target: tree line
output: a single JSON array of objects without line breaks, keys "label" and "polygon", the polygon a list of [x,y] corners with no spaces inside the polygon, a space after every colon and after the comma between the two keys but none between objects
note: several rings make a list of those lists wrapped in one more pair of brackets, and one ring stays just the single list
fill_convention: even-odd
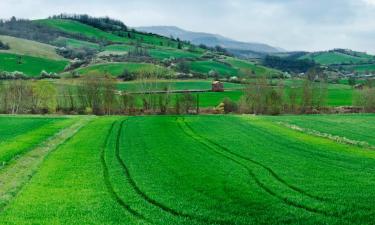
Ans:
[{"label": "tree line", "polygon": [[[285,113],[302,114],[329,112],[329,108],[327,105],[328,85],[324,79],[319,78],[315,80],[304,79],[292,86],[274,82],[264,77],[260,77],[247,83],[241,99],[237,102],[226,98],[218,107],[211,109],[200,109],[199,94],[186,92],[181,94],[172,93],[171,88],[167,85],[160,87],[155,76],[145,73],[137,74],[138,89],[131,92],[117,90],[117,80],[109,76],[94,73],[77,79],[46,80],[22,80],[4,81],[0,83],[0,113],[7,114],[80,114],[113,115],[165,114],[194,114],[203,112],[212,113],[240,113],[276,115]],[[357,90],[354,105],[360,107],[363,112],[375,112],[375,86],[371,82],[361,90]]]}]

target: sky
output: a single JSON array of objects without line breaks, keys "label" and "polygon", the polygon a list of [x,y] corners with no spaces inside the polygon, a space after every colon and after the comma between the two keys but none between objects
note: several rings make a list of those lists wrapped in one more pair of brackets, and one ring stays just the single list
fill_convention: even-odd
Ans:
[{"label": "sky", "polygon": [[177,26],[187,30],[219,34],[240,41],[264,43],[291,51],[297,50],[314,51],[326,50],[336,48],[346,48],[375,54],[375,0],[185,0],[55,0],[0,0],[0,18],[9,18],[13,16],[20,18],[38,19],[61,13],[84,13],[94,16],[107,16],[121,20],[127,25],[133,27],[159,25]]}]

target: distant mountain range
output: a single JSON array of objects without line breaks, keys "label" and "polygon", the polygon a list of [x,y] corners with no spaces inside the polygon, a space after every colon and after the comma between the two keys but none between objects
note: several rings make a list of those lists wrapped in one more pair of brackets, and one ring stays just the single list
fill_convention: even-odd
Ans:
[{"label": "distant mountain range", "polygon": [[285,51],[285,50],[265,44],[261,43],[250,43],[237,41],[232,39],[221,36],[221,35],[198,32],[187,31],[177,27],[171,26],[150,26],[148,27],[140,27],[134,28],[137,30],[150,33],[153,33],[168,37],[172,36],[175,38],[179,38],[182,40],[189,41],[194,44],[198,45],[203,44],[210,47],[220,46],[226,49],[234,54],[239,55],[244,57],[248,56],[249,57],[256,56],[268,53],[275,53]]}]

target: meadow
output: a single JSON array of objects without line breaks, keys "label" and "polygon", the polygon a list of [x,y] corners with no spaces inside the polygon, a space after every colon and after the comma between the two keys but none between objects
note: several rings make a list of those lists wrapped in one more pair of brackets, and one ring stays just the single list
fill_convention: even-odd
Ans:
[{"label": "meadow", "polygon": [[278,122],[286,120],[291,124],[309,120],[322,121],[331,127],[324,131],[337,135],[345,135],[346,128],[341,123],[353,128],[355,123],[372,122],[354,131],[351,139],[359,140],[375,138],[365,134],[371,132],[374,115],[319,116],[267,117],[240,116],[165,116],[131,117],[95,117],[74,135],[66,140],[49,154],[29,181],[23,185],[20,192],[11,198],[4,208],[0,208],[0,224],[184,224],[188,225],[245,224],[372,224],[375,211],[373,204],[375,177],[374,173],[375,153],[366,148],[339,142],[292,129]]},{"label": "meadow", "polygon": [[89,75],[94,73],[97,74],[108,74],[115,77],[119,76],[123,74],[124,70],[126,70],[131,73],[150,72],[154,72],[156,71],[161,73],[166,76],[169,72],[169,70],[168,69],[154,64],[146,63],[107,63],[103,64],[97,64],[82,68],[78,69],[77,72],[82,75]]},{"label": "meadow", "polygon": [[27,75],[31,77],[39,76],[42,71],[46,71],[50,73],[57,73],[62,72],[67,65],[68,65],[68,61],[64,60],[55,60],[24,55],[20,55],[9,53],[0,53],[0,71],[4,71],[11,72],[17,71],[22,72]]}]

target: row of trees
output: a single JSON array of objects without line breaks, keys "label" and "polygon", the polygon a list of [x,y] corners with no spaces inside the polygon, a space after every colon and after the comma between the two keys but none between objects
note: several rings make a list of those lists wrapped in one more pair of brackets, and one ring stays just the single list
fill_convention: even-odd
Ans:
[{"label": "row of trees", "polygon": [[[233,112],[240,113],[265,114],[276,115],[284,113],[303,114],[326,112],[330,111],[327,101],[328,93],[328,85],[327,81],[321,78],[316,80],[304,79],[302,83],[298,83],[291,86],[287,86],[281,83],[275,84],[270,83],[265,77],[256,79],[252,82],[247,84],[242,97],[239,102],[234,102],[229,99],[224,99],[224,111],[227,113]],[[365,112],[375,112],[375,88],[370,83],[360,90],[356,90],[354,94],[353,105]]]},{"label": "row of trees", "polygon": [[108,76],[103,76],[95,74],[88,76],[73,80],[61,80],[53,82],[45,80],[18,80],[2,82],[0,86],[0,113],[11,114],[41,114],[50,113],[79,114],[111,115],[118,114],[164,114],[171,113],[175,114],[184,113],[192,113],[199,110],[197,97],[189,93],[179,94],[172,94],[168,85],[161,89],[164,93],[153,92],[158,88],[155,77],[151,77],[146,75],[139,77],[139,89],[137,93],[133,93],[121,92],[116,90],[116,80]]},{"label": "row of trees", "polygon": [[[19,114],[33,113],[38,114],[51,113],[108,115],[119,114],[162,114],[199,113],[199,94],[183,93],[179,94],[171,92],[171,88],[167,85],[162,86],[152,74],[141,73],[137,76],[138,82],[138,89],[131,92],[121,92],[116,89],[117,84],[115,78],[94,74],[77,79],[49,81],[45,80],[25,80],[3,81],[0,86],[0,113]],[[253,80],[246,85],[243,96],[238,103],[226,98],[215,111],[208,112],[267,114],[275,115],[283,113],[319,113],[328,110],[327,104],[328,84],[323,80],[313,81],[306,79],[294,86],[272,83],[264,77]],[[356,92],[355,105],[362,108],[367,112],[375,112],[375,88],[369,85]]]},{"label": "row of trees", "polygon": [[87,25],[92,26],[101,30],[112,32],[115,31],[127,31],[128,29],[127,27],[122,21],[109,18],[110,17],[92,17],[88,15],[84,14],[62,14],[58,15],[55,15],[50,18],[57,19],[68,19],[77,21]]}]

